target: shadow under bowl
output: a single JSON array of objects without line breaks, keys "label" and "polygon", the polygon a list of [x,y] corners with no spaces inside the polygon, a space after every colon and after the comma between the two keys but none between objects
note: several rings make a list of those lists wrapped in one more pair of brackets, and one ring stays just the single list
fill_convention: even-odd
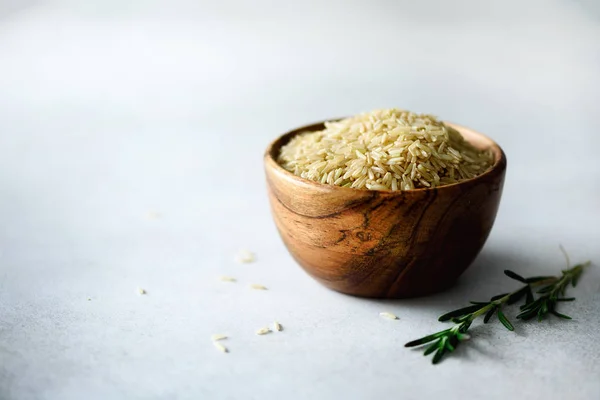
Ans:
[{"label": "shadow under bowl", "polygon": [[427,295],[449,288],[472,262],[483,246],[493,226],[501,197],[507,163],[505,154],[497,144],[487,137],[470,129],[455,124],[445,123],[460,132],[466,140],[479,149],[491,149],[494,156],[494,165],[488,170],[477,177],[454,184],[437,187],[404,191],[380,191],[346,188],[306,180],[287,171],[277,163],[280,148],[298,133],[325,129],[322,122],[293,130],[281,136],[268,147],[264,157],[269,199],[273,217],[281,237],[289,252],[308,274],[330,289],[351,295],[375,298],[405,298]]}]

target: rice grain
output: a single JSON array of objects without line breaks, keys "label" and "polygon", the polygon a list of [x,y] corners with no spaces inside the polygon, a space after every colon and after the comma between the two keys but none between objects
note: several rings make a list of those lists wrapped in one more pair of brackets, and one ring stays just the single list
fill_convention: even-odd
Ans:
[{"label": "rice grain", "polygon": [[239,263],[251,263],[255,261],[255,257],[254,253],[244,249],[241,249],[237,254],[235,258],[235,260]]},{"label": "rice grain", "polygon": [[264,286],[259,284],[252,284],[251,283],[250,288],[257,290],[268,290],[267,287]]},{"label": "rice grain", "polygon": [[337,186],[374,190],[407,190],[432,187],[455,183],[475,177],[489,169],[493,161],[492,152],[479,150],[466,141],[459,132],[430,115],[414,113],[397,109],[383,109],[361,114],[338,121],[326,122],[324,131],[307,132],[297,135],[281,148],[278,161],[287,170],[306,179]]},{"label": "rice grain", "polygon": [[395,320],[400,319],[397,316],[389,312],[382,312],[381,311],[380,316],[388,319]]},{"label": "rice grain", "polygon": [[227,348],[224,345],[217,341],[216,341],[212,343],[215,345],[214,346],[220,351],[224,353],[228,353],[229,352]]}]

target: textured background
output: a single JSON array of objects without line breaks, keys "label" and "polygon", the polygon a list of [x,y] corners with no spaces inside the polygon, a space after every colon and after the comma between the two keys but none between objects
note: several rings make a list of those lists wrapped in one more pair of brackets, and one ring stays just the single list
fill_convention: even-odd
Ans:
[{"label": "textured background", "polygon": [[[600,178],[598,105],[600,101],[600,6],[594,0],[472,1],[261,1],[180,2],[66,1],[49,2],[1,0],[0,5],[0,399],[254,399],[269,397],[308,399],[401,397],[405,399],[453,398],[495,398],[600,399]],[[495,228],[479,258],[453,289],[440,295],[407,301],[368,301],[331,293],[308,278],[287,255],[270,219],[261,166],[262,151],[279,133],[308,122],[390,105],[431,113],[485,132],[504,146],[509,162],[505,192]],[[557,271],[565,265],[557,244],[564,244],[574,260],[593,259],[596,263],[573,293],[579,300],[562,308],[576,320],[526,324],[510,334],[497,324],[474,328],[474,341],[435,369],[419,352],[403,349],[403,343],[442,327],[434,318],[445,311],[515,286],[501,275],[506,267],[531,275]],[[256,251],[258,263],[235,265],[233,255],[240,246]],[[228,333],[230,354],[217,353],[208,338],[213,333]],[[286,331],[259,338],[252,332],[276,318]],[[396,312],[400,321],[382,320],[379,311]],[[267,293],[249,290],[251,281],[269,286]],[[215,279],[223,273],[240,279],[229,285]],[[134,294],[138,286],[148,289],[148,297]],[[147,218],[149,211],[163,214],[158,219]]]}]

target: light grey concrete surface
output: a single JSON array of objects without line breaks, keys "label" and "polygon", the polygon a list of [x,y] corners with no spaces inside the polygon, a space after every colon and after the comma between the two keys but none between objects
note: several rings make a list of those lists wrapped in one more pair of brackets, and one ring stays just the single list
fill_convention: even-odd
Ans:
[{"label": "light grey concrete surface", "polygon": [[[22,2],[0,1],[0,399],[438,399],[600,399],[600,121],[600,8],[596,1],[320,1],[128,2]],[[504,195],[495,227],[480,257],[451,291],[428,298],[387,302],[356,299],[327,291],[307,277],[287,254],[270,219],[261,166],[262,150],[281,132],[308,122],[390,105],[431,113],[485,132],[503,146],[510,160]],[[528,274],[556,273],[565,265],[558,244],[566,246],[573,260],[591,259],[596,262],[573,293],[579,300],[563,307],[575,320],[524,324],[511,334],[496,324],[473,328],[473,342],[435,368],[419,352],[402,348],[405,342],[443,327],[435,318],[445,311],[515,286],[501,274],[506,267]],[[236,265],[232,255],[242,246],[257,252],[256,264]],[[227,333],[230,354],[219,354],[209,340],[212,333]],[[276,319],[284,325],[285,332],[259,337],[253,331]],[[381,320],[380,311],[396,312],[400,321]],[[249,282],[269,286],[269,292],[250,291]],[[216,279],[222,273],[239,279],[227,285]],[[136,287],[146,288],[148,296],[137,296]]]}]

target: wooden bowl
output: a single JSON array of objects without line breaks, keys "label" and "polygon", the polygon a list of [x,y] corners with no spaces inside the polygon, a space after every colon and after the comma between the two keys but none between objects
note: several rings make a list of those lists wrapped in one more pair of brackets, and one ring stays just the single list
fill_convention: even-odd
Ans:
[{"label": "wooden bowl", "polygon": [[459,183],[439,187],[406,191],[380,191],[346,188],[319,183],[301,178],[285,170],[276,161],[281,147],[298,133],[325,129],[322,122],[288,132],[273,142],[268,148],[264,157],[269,196],[272,214],[279,232],[289,252],[308,274],[328,288],[351,295],[376,298],[405,298],[430,294],[449,288],[472,262],[483,246],[493,225],[501,197],[506,167],[506,157],[501,148],[489,138],[468,128],[452,124],[470,143],[479,148],[491,148],[495,158],[493,167],[480,176]]}]

